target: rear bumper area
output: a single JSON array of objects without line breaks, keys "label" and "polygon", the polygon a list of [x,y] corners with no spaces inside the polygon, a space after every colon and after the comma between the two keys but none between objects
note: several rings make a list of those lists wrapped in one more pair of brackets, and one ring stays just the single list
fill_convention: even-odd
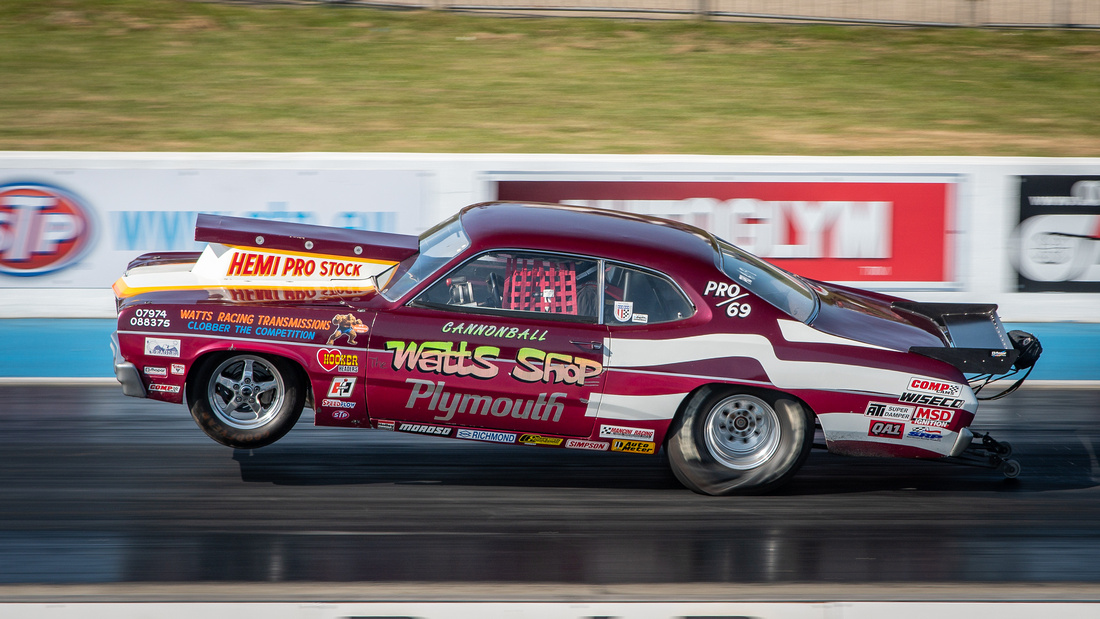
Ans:
[{"label": "rear bumper area", "polygon": [[112,333],[111,338],[111,345],[114,361],[114,370],[116,378],[122,385],[123,389],[123,394],[129,396],[143,398],[147,396],[139,371],[132,363],[128,362],[121,356],[117,333]]}]

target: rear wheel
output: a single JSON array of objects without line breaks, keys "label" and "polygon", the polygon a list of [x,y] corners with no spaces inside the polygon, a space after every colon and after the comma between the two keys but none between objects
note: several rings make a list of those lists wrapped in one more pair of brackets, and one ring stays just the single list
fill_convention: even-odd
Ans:
[{"label": "rear wheel", "polygon": [[707,388],[693,395],[680,418],[671,430],[668,442],[669,464],[677,478],[687,487],[702,494],[717,495],[764,492],[775,488],[788,480],[804,462],[812,445],[814,429],[812,415],[798,401],[780,395],[734,389]]},{"label": "rear wheel", "polygon": [[271,444],[286,434],[297,421],[304,407],[305,387],[299,369],[288,360],[252,354],[209,356],[195,370],[193,379],[188,381],[187,395],[191,414],[203,431],[217,442],[236,448],[255,448]]}]

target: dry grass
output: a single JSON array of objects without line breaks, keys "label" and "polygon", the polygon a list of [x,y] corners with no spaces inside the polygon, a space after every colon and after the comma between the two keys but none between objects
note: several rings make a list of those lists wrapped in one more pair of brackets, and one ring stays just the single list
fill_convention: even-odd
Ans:
[{"label": "dry grass", "polygon": [[513,19],[426,12],[387,12],[336,6],[251,7],[164,0],[4,0],[0,10],[0,150],[486,152],[1100,156],[1100,114],[1096,114],[1097,77],[1100,73],[1100,32],[984,31],[560,19]]}]

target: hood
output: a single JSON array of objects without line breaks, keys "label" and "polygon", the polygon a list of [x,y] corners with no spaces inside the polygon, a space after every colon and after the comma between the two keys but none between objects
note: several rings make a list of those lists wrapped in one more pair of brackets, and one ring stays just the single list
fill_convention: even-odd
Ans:
[{"label": "hood", "polygon": [[827,283],[807,280],[820,300],[819,311],[808,325],[825,333],[899,351],[907,351],[912,347],[944,347],[949,345],[934,321],[925,316],[893,309],[894,303],[906,303],[905,299]]}]

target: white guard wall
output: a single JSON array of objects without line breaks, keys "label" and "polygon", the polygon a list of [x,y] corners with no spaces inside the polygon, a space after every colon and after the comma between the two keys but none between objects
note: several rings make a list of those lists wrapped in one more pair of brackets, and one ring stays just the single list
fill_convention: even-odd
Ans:
[{"label": "white guard wall", "polygon": [[115,314],[110,287],[130,259],[149,251],[194,250],[193,221],[199,211],[416,234],[468,204],[505,197],[548,199],[669,216],[701,225],[794,271],[925,301],[995,302],[1006,322],[1100,322],[1100,225],[1100,158],[591,156],[581,155],[80,153],[0,152],[0,318],[110,318]]}]

